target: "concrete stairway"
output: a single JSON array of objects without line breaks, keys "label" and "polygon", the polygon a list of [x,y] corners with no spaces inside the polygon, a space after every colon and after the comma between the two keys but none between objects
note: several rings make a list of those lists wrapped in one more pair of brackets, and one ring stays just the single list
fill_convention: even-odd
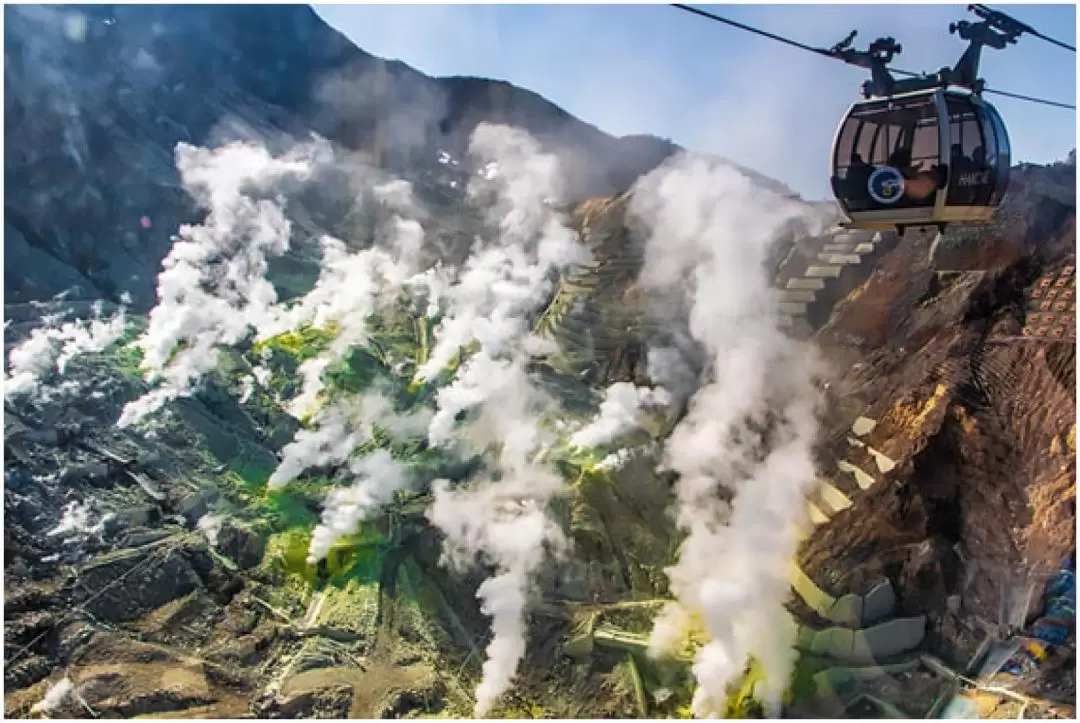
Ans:
[{"label": "concrete stairway", "polygon": [[869,278],[873,263],[895,245],[897,235],[834,229],[825,235],[803,241],[781,269],[776,281],[777,296],[782,326],[798,337],[805,337],[827,322],[834,305]]},{"label": "concrete stairway", "polygon": [[[891,583],[885,579],[864,595],[849,594],[836,598],[825,592],[794,563],[791,572],[792,588],[799,597],[821,617],[836,625],[822,630],[800,627],[797,647],[807,652],[847,662],[863,664],[872,663],[913,649],[919,645],[925,633],[926,617],[892,618],[896,601]],[[817,487],[806,500],[810,528],[799,531],[804,539],[811,535],[814,528],[828,523],[832,517],[856,504],[858,494],[869,489],[896,466],[895,462],[863,440],[876,426],[875,420],[860,416],[852,426],[849,443],[853,449],[865,450],[875,462],[875,473],[871,472],[847,460],[839,460],[837,467],[843,474],[852,476],[845,480],[820,480]]]}]

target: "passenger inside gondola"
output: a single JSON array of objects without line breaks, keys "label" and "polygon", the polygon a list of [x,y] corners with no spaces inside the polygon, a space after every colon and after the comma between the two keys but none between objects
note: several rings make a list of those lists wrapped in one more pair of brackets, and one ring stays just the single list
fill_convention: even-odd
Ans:
[{"label": "passenger inside gondola", "polygon": [[917,166],[912,163],[912,152],[910,148],[903,147],[895,150],[889,159],[889,165],[899,170],[905,179],[904,188],[904,195],[897,207],[926,205],[933,197],[937,189],[935,168],[925,168],[922,162]]},{"label": "passenger inside gondola", "polygon": [[958,143],[951,144],[950,153],[950,163],[955,168],[960,168],[965,164],[967,160],[963,152],[962,145]]},{"label": "passenger inside gondola", "polygon": [[896,149],[890,156],[888,160],[888,164],[905,174],[911,169],[911,150],[907,148],[902,147]]},{"label": "passenger inside gondola", "polygon": [[847,169],[846,182],[849,198],[864,203],[868,203],[870,199],[868,189],[869,179],[875,168],[866,162],[860,153],[854,152],[851,157],[851,163]]},{"label": "passenger inside gondola", "polygon": [[932,201],[937,190],[937,174],[933,168],[917,168],[911,167],[905,175],[905,196],[921,205],[926,205],[927,201]]}]

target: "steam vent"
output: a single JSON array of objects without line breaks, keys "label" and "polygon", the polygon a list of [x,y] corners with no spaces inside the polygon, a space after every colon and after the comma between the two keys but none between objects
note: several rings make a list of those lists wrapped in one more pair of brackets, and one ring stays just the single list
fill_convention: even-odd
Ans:
[{"label": "steam vent", "polygon": [[1075,718],[1076,231],[1074,162],[1018,163],[991,223],[918,231],[852,229],[834,202],[808,202],[779,179],[650,135],[612,137],[532,92],[499,80],[432,76],[364,52],[304,5],[5,6],[4,712],[8,718]]}]

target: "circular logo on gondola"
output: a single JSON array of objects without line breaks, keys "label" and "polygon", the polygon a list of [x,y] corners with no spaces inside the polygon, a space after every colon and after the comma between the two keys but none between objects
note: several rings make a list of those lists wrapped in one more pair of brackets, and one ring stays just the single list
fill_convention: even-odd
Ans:
[{"label": "circular logo on gondola", "polygon": [[891,204],[896,202],[904,195],[904,176],[896,169],[889,166],[884,166],[876,169],[869,177],[867,189],[872,199],[883,204]]}]

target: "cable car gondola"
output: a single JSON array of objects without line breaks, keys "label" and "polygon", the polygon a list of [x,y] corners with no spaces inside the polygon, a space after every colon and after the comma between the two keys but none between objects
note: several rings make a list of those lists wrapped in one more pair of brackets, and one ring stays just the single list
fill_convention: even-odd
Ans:
[{"label": "cable car gondola", "polygon": [[831,183],[836,200],[849,220],[846,227],[875,230],[897,229],[901,234],[908,227],[936,226],[941,232],[949,223],[982,224],[990,222],[1007,189],[1011,159],[1010,141],[1004,122],[994,106],[981,97],[983,82],[977,78],[980,49],[985,45],[1000,49],[1013,42],[1027,27],[1001,13],[976,5],[968,7],[984,19],[977,23],[960,22],[949,27],[971,43],[954,68],[943,68],[937,75],[895,80],[886,66],[902,48],[891,38],[877,39],[866,52],[849,49],[855,32],[828,52],[836,58],[872,70],[872,80],[863,85],[864,100],[853,103],[837,128],[831,155]]},{"label": "cable car gondola", "polygon": [[976,95],[952,89],[936,89],[853,103],[838,130],[832,152],[832,184],[835,195],[852,227],[881,230],[911,226],[944,225],[951,223],[986,223],[991,220],[1007,186],[1011,159],[1010,146],[1005,126],[995,108]]}]

